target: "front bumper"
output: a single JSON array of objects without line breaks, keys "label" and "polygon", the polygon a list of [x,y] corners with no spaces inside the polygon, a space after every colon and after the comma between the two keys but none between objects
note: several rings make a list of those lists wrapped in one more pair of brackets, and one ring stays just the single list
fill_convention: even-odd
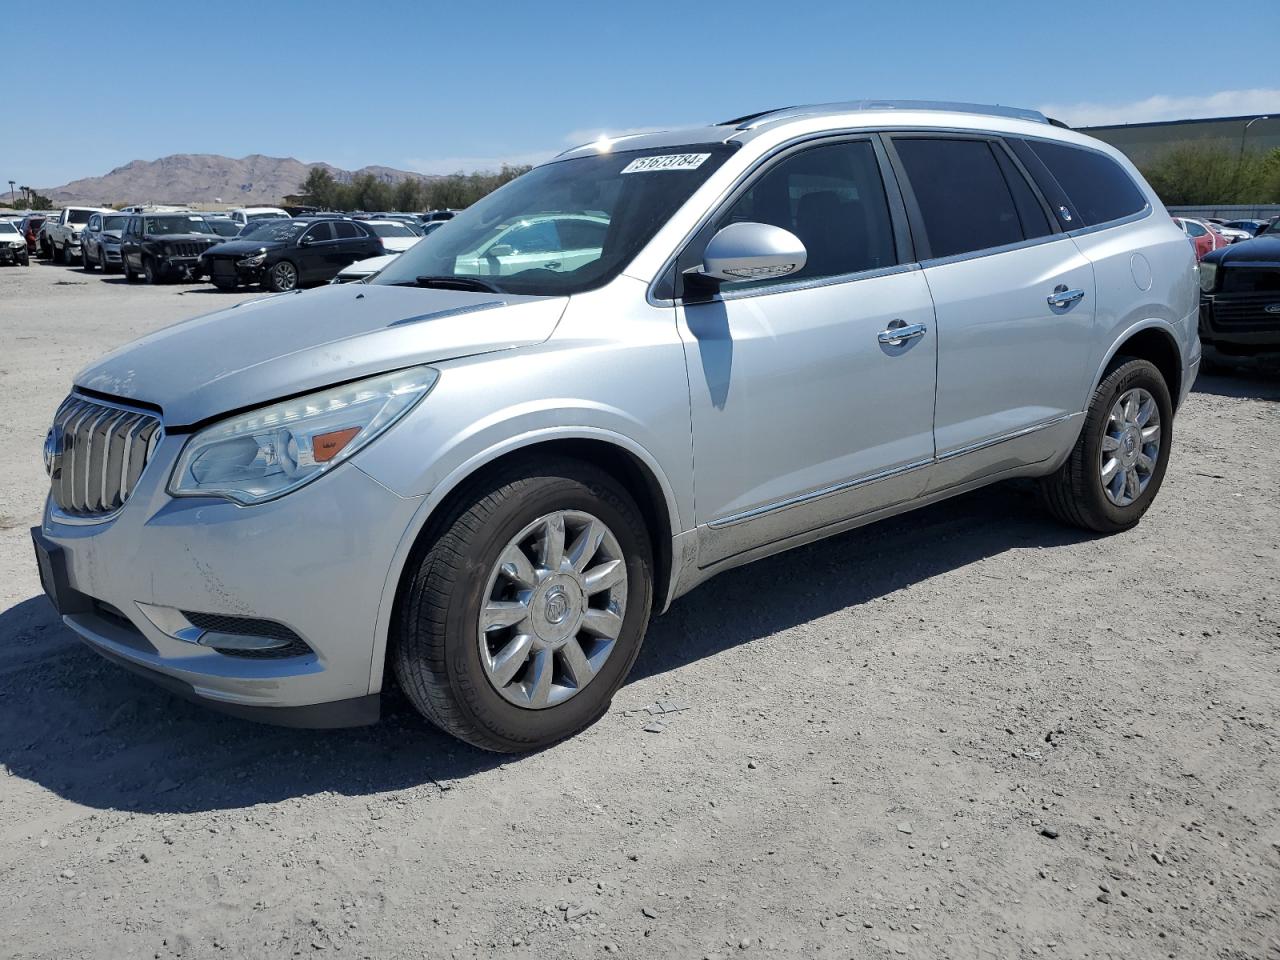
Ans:
[{"label": "front bumper", "polygon": [[17,263],[28,258],[28,252],[25,247],[15,247],[8,245],[0,246],[0,263]]},{"label": "front bumper", "polygon": [[1202,294],[1199,315],[1199,334],[1202,342],[1241,348],[1247,350],[1265,351],[1280,350],[1280,291],[1270,293]]},{"label": "front bumper", "polygon": [[214,259],[204,258],[200,265],[200,270],[208,272],[212,279],[233,279],[238,283],[249,285],[260,283],[264,274],[264,267],[249,267],[241,266],[236,260],[224,257]]},{"label": "front bumper", "polygon": [[103,245],[100,248],[100,254],[106,264],[122,264],[121,248],[119,245],[113,246]]},{"label": "front bumper", "polygon": [[[63,622],[99,653],[155,680],[174,691],[227,712],[280,723],[331,726],[375,721],[377,691],[370,682],[377,619],[393,557],[420,501],[397,496],[349,462],[338,467],[331,474],[276,501],[245,508],[216,498],[170,498],[164,488],[185,436],[169,436],[162,441],[130,499],[112,518],[91,524],[65,517],[50,501],[40,527],[32,531],[38,550],[59,554]],[[310,648],[299,655],[278,659],[250,658],[223,653],[157,625],[154,608],[270,621],[292,630]],[[42,568],[42,583],[51,575]]]}]

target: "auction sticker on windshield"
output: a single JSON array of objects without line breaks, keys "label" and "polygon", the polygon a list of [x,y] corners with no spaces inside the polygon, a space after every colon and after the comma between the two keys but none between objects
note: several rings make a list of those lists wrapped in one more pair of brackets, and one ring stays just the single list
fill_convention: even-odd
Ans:
[{"label": "auction sticker on windshield", "polygon": [[621,170],[622,174],[653,171],[686,170],[692,170],[697,168],[710,157],[710,153],[697,153],[695,154],[680,154],[662,155],[645,157],[634,160]]}]

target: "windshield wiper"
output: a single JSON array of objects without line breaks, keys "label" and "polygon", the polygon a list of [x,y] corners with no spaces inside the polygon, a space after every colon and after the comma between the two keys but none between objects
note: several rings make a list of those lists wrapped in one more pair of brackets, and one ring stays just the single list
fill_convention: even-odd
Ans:
[{"label": "windshield wiper", "polygon": [[416,284],[419,286],[459,290],[477,290],[485,292],[499,293],[502,291],[498,287],[486,281],[477,278],[464,276],[438,276],[426,275],[416,277]]}]

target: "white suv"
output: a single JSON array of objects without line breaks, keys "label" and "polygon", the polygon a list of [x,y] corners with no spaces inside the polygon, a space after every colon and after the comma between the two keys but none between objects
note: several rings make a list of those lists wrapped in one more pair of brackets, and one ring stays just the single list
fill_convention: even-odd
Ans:
[{"label": "white suv", "polygon": [[373,721],[389,670],[426,717],[472,744],[503,752],[547,746],[599,718],[635,660],[651,615],[719,571],[1009,477],[1037,477],[1056,516],[1102,534],[1134,526],[1156,497],[1169,459],[1174,411],[1196,376],[1198,279],[1192,249],[1132,165],[1113,149],[1026,111],[940,105],[842,104],[775,111],[703,128],[621,138],[575,149],[500,188],[397,257],[368,281],[253,301],[161,330],[81,371],[45,445],[52,492],[35,541],[44,583],[68,624],[104,654],[225,711],[284,722],[331,725]]}]

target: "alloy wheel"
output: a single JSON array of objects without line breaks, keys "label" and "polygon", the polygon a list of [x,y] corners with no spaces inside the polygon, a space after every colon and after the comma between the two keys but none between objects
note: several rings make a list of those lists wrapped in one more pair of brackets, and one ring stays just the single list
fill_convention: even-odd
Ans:
[{"label": "alloy wheel", "polygon": [[584,511],[564,510],[539,517],[511,539],[498,558],[488,578],[478,622],[479,655],[486,675],[495,690],[509,702],[526,709],[542,709],[560,704],[577,694],[596,676],[616,646],[626,612],[628,578],[626,561],[614,533],[599,519]]},{"label": "alloy wheel", "polygon": [[297,285],[297,274],[293,265],[286,261],[282,261],[272,268],[275,289],[281,292],[291,290]]},{"label": "alloy wheel", "polygon": [[1118,507],[1131,505],[1147,489],[1158,462],[1161,440],[1161,426],[1159,408],[1153,395],[1144,388],[1136,387],[1123,393],[1113,405],[1104,428],[1099,462],[1100,480],[1108,499]]}]

